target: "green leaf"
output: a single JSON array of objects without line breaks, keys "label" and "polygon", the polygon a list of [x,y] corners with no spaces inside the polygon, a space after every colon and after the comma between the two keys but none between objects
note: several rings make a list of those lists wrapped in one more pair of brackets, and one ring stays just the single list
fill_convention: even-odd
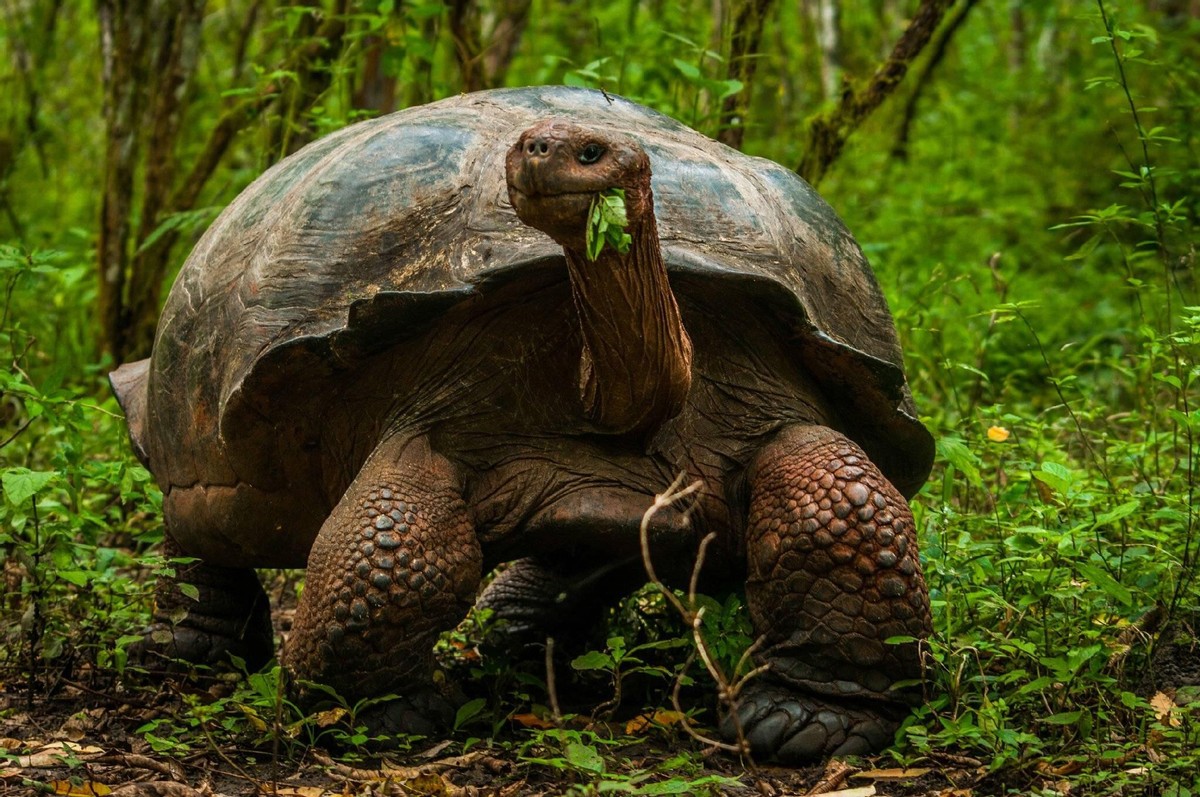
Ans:
[{"label": "green leaf", "polygon": [[700,79],[701,75],[700,69],[696,65],[677,59],[673,59],[673,63],[679,71],[686,79],[694,81]]},{"label": "green leaf", "polygon": [[486,699],[482,698],[476,698],[463,705],[457,710],[454,722],[454,730],[458,730],[465,724],[480,714],[486,704]]},{"label": "green leaf", "polygon": [[199,603],[200,597],[198,588],[192,584],[184,582],[179,582],[177,585],[180,592],[186,597]]},{"label": "green leaf", "polygon": [[961,471],[972,485],[978,487],[983,484],[978,465],[979,459],[968,447],[961,438],[953,437],[944,437],[937,441],[936,448],[941,457]]},{"label": "green leaf", "polygon": [[0,478],[6,499],[15,506],[23,504],[52,481],[56,474],[54,471],[35,471],[22,467],[8,468]]},{"label": "green leaf", "polygon": [[579,769],[599,773],[604,771],[604,760],[595,748],[590,745],[572,742],[567,744],[565,748],[565,756],[569,763]]},{"label": "green leaf", "polygon": [[631,236],[624,230],[628,224],[624,189],[614,188],[599,192],[591,203],[585,235],[585,252],[589,261],[595,261],[606,243],[622,254],[628,252],[632,242]]},{"label": "green leaf", "polygon": [[685,794],[690,793],[693,789],[694,784],[680,778],[673,778],[669,780],[647,784],[637,789],[634,793],[640,795],[662,795]]},{"label": "green leaf", "polygon": [[581,671],[611,669],[614,665],[613,659],[606,653],[598,651],[590,651],[572,660],[571,664],[572,668]]},{"label": "green leaf", "polygon": [[1043,462],[1039,470],[1032,472],[1032,476],[1048,486],[1056,492],[1065,494],[1071,486],[1073,479],[1073,475],[1069,469],[1057,463],[1051,462]]},{"label": "green leaf", "polygon": [[741,92],[744,87],[744,83],[738,80],[732,79],[731,80],[721,81],[717,84],[720,88],[717,99],[722,100]]},{"label": "green leaf", "polygon": [[1072,711],[1051,715],[1042,719],[1041,721],[1048,724],[1057,725],[1073,725],[1078,722],[1083,712],[1081,711]]},{"label": "green leaf", "polygon": [[62,579],[77,586],[82,587],[86,585],[91,575],[89,571],[73,570],[62,570],[57,572],[57,576]]},{"label": "green leaf", "polygon": [[1133,601],[1131,590],[1118,583],[1114,578],[1101,568],[1088,563],[1078,564],[1078,569],[1081,574],[1107,594],[1126,606],[1132,605]]},{"label": "green leaf", "polygon": [[1111,524],[1132,514],[1139,508],[1140,504],[1138,500],[1132,500],[1122,504],[1110,511],[1103,513],[1097,517],[1096,522],[1097,527]]}]

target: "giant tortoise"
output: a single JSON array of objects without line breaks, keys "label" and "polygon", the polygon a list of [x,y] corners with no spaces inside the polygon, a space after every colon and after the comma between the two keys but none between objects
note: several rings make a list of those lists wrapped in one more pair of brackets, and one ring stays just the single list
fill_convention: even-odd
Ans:
[{"label": "giant tortoise", "polygon": [[[433,642],[475,602],[483,575],[500,562],[513,562],[478,599],[518,629],[541,635],[578,622],[587,601],[555,601],[563,583],[594,592],[592,603],[640,577],[639,524],[652,499],[680,474],[703,484],[693,509],[655,514],[650,531],[654,555],[685,577],[701,537],[715,532],[705,573],[743,585],[766,673],[747,686],[736,713],[755,754],[791,761],[885,747],[905,710],[905,691],[892,686],[919,677],[918,643],[887,644],[888,637],[927,637],[931,622],[907,497],[921,487],[932,462],[931,436],[916,418],[889,309],[861,251],[834,212],[796,175],[775,163],[736,152],[654,111],[595,90],[545,87],[468,94],[356,124],[310,145],[266,171],[223,212],[191,253],[169,293],[150,359],[122,366],[111,375],[138,455],[162,488],[167,552],[197,558],[157,588],[156,621],[171,632],[170,654],[210,662],[235,652],[257,665],[271,657],[269,606],[253,567],[307,567],[306,584],[282,661],[294,679],[330,685],[349,698],[398,693],[395,728],[425,728],[447,708],[431,688]],[[584,233],[593,196],[623,188],[632,246],[584,256]]]}]

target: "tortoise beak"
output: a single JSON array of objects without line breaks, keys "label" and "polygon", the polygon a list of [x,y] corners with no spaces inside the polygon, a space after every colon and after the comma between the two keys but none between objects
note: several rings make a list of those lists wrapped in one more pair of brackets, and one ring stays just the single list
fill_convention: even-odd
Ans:
[{"label": "tortoise beak", "polygon": [[527,225],[546,233],[563,246],[581,245],[589,207],[595,191],[565,191],[553,185],[555,181],[547,178],[556,168],[556,161],[563,156],[558,150],[564,143],[523,135],[508,151],[506,159],[507,188],[510,201],[520,220]]}]

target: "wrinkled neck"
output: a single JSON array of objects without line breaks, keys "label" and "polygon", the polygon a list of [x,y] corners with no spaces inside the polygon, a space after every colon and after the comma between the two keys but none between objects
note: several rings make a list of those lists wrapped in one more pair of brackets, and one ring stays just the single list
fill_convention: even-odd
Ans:
[{"label": "wrinkled neck", "polygon": [[579,384],[584,411],[595,424],[608,433],[651,433],[681,410],[690,386],[692,347],[669,283],[652,212],[644,221],[627,229],[633,240],[628,253],[621,254],[607,244],[595,262],[588,261],[582,252],[569,248],[564,249],[582,337]]}]

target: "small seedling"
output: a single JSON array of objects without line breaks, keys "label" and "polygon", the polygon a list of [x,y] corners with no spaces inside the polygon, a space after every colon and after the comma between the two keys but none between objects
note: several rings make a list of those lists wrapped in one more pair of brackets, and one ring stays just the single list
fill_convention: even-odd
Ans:
[{"label": "small seedling", "polygon": [[624,231],[628,224],[624,189],[614,188],[600,192],[594,197],[590,207],[586,235],[586,251],[589,261],[595,261],[606,243],[622,254],[628,252],[632,242],[631,235]]}]

